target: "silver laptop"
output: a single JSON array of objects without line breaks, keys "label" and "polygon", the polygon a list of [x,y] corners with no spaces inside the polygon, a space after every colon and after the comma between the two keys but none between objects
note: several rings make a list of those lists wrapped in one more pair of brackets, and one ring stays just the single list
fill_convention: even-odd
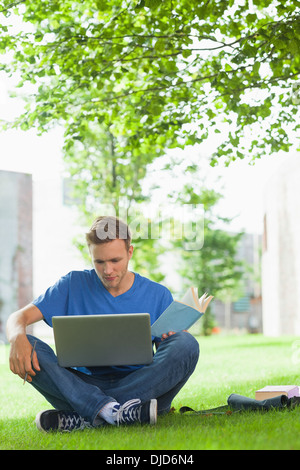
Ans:
[{"label": "silver laptop", "polygon": [[63,367],[96,366],[115,366],[148,364],[152,362],[153,358],[152,342],[150,322],[150,315],[146,313],[136,313],[134,314],[116,314],[68,316],[54,316],[52,319],[56,351],[59,365]]}]

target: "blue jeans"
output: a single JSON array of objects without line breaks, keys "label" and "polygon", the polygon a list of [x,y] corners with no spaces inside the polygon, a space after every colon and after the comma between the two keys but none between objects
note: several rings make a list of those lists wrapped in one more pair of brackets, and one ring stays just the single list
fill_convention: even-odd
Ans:
[{"label": "blue jeans", "polygon": [[88,422],[94,426],[104,424],[104,421],[97,417],[98,412],[109,402],[116,401],[122,404],[131,399],[139,398],[143,404],[151,399],[157,399],[158,409],[158,415],[169,411],[173,399],[187,381],[195,369],[199,356],[199,346],[197,340],[187,332],[179,332],[169,337],[162,342],[155,354],[152,363],[125,375],[114,373],[103,376],[89,375],[76,370],[59,366],[53,349],[45,343],[31,335],[26,335],[32,345],[37,339],[36,350],[41,370],[37,371],[31,383],[47,400],[55,409],[75,411]]}]

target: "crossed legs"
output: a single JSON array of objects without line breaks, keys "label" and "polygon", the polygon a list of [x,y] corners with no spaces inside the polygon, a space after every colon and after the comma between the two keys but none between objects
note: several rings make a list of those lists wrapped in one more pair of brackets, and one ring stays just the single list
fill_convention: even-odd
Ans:
[{"label": "crossed legs", "polygon": [[173,399],[184,385],[195,369],[199,356],[199,345],[195,338],[187,332],[180,332],[169,337],[162,342],[154,356],[152,363],[125,375],[111,374],[104,376],[88,375],[72,369],[63,368],[58,365],[57,358],[52,348],[48,345],[35,337],[28,335],[31,345],[37,339],[36,350],[41,370],[33,378],[31,383],[48,401],[56,409],[76,412],[92,425],[98,425],[102,423],[98,418],[99,411],[110,402],[117,402],[122,405],[129,400],[137,398],[143,403],[147,402],[152,399],[156,399],[158,415],[169,411]]}]

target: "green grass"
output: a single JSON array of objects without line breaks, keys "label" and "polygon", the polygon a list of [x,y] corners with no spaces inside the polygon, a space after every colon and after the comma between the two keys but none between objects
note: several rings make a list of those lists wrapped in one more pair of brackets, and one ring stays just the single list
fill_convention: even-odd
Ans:
[{"label": "green grass", "polygon": [[299,375],[300,363],[297,352],[298,345],[297,338],[286,337],[278,338],[266,338],[260,335],[247,336],[199,337],[201,354],[197,368],[190,380],[173,402],[176,412],[159,418],[155,427],[137,425],[117,428],[108,426],[100,429],[89,429],[66,434],[57,433],[45,434],[38,431],[34,423],[35,415],[42,409],[50,408],[46,401],[27,383],[24,387],[21,380],[10,372],[8,366],[8,348],[0,345],[0,449],[67,450],[79,449],[86,450],[98,449],[109,450],[146,450],[249,449],[285,449],[300,449],[300,409],[268,412],[249,412],[238,414],[214,416],[180,415],[179,408],[184,405],[199,409],[205,409],[226,404],[228,396],[233,393],[254,397],[255,390],[269,384],[300,384]]}]

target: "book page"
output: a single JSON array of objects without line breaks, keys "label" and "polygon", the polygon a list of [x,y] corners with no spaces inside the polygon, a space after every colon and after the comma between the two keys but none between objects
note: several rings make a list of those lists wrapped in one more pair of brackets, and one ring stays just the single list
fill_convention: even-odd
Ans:
[{"label": "book page", "polygon": [[181,302],[185,304],[193,307],[199,309],[200,306],[198,300],[198,289],[195,287],[190,287],[183,297],[181,301]]},{"label": "book page", "polygon": [[199,300],[198,297],[198,289],[195,287],[190,287],[184,296],[181,301],[181,303],[185,304],[197,309],[198,310],[202,313],[206,313],[205,312],[210,302],[213,298],[213,296],[207,296],[209,295],[205,292]]},{"label": "book page", "polygon": [[210,302],[213,298],[213,296],[208,296],[208,295],[206,292],[199,300],[200,307],[200,311],[204,314]]}]

